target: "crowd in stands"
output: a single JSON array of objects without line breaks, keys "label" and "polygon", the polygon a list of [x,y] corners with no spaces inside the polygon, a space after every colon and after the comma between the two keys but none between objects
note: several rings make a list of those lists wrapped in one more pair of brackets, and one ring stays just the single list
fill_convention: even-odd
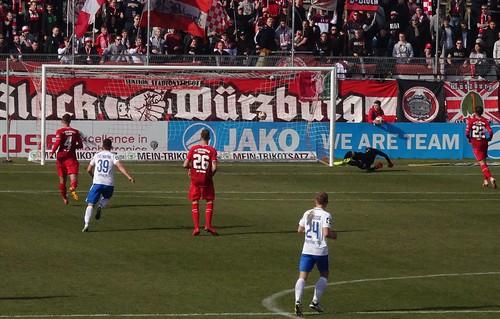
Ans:
[{"label": "crowd in stands", "polygon": [[[147,53],[153,63],[167,61],[169,55],[211,55],[220,56],[217,61],[222,61],[222,56],[255,56],[254,64],[265,65],[265,56],[273,54],[288,54],[293,50],[301,54],[310,54],[320,58],[325,63],[331,63],[333,57],[394,57],[398,63],[408,63],[413,58],[426,58],[431,68],[431,58],[437,55],[444,58],[448,64],[480,65],[488,58],[500,59],[499,28],[496,23],[500,20],[500,0],[441,0],[440,14],[429,16],[424,12],[422,0],[380,0],[378,12],[345,11],[345,1],[339,1],[335,11],[316,9],[300,0],[222,0],[231,21],[225,31],[206,30],[206,38],[194,36],[181,30],[151,26],[151,32],[140,26],[141,13],[147,0],[108,0],[100,9],[95,23],[84,38],[73,41],[69,38],[64,0],[0,0],[0,53],[9,54],[14,61],[33,54],[52,54],[63,63],[71,62],[70,55],[77,53],[79,57],[77,63],[97,63],[107,61],[143,63]],[[434,5],[433,12],[437,12],[436,1],[432,1]]]}]

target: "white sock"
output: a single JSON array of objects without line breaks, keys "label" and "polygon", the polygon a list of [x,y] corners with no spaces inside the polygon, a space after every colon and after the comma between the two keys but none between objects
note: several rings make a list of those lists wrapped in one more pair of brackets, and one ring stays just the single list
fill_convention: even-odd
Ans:
[{"label": "white sock", "polygon": [[318,303],[326,287],[328,279],[324,277],[319,277],[319,278],[315,286],[313,301],[314,303]]},{"label": "white sock", "polygon": [[305,281],[303,278],[299,278],[296,283],[295,288],[295,301],[297,302],[301,302],[304,289],[305,285]]},{"label": "white sock", "polygon": [[109,199],[103,198],[102,198],[100,202],[100,204],[102,208],[106,207],[109,201]]},{"label": "white sock", "polygon": [[88,226],[93,212],[93,206],[87,206],[84,219],[85,225],[86,226]]}]

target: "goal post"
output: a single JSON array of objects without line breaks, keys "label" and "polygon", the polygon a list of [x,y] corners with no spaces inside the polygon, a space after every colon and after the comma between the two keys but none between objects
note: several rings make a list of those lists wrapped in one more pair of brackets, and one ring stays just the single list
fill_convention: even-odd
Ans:
[{"label": "goal post", "polygon": [[73,116],[72,126],[83,132],[85,147],[80,159],[87,159],[89,152],[96,152],[105,137],[112,138],[115,151],[123,154],[123,159],[138,160],[182,160],[190,146],[197,142],[200,128],[207,127],[213,134],[211,142],[218,149],[220,160],[249,161],[319,161],[333,167],[337,88],[336,67],[290,67],[285,65],[278,67],[208,66],[188,65],[148,66],[122,65],[74,65],[44,64],[39,71],[39,80],[33,80],[34,86],[40,95],[37,121],[40,133],[40,144],[35,156],[30,153],[30,158],[37,158],[43,166],[48,159],[47,154],[52,142],[54,133],[60,125],[60,119],[66,112]]}]

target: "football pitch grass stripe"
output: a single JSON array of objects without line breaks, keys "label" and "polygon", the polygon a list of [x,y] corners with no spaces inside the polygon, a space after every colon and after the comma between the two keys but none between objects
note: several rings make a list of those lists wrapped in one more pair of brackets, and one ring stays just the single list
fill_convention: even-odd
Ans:
[{"label": "football pitch grass stripe", "polygon": [[[478,272],[476,273],[434,274],[428,275],[403,276],[399,277],[388,277],[376,278],[360,279],[327,283],[328,286],[334,286],[370,282],[405,280],[431,278],[454,277],[477,276],[496,276],[500,275],[500,272]],[[407,310],[403,311],[372,311],[350,312],[353,314],[365,314],[369,315],[384,314],[434,314],[457,313],[500,313],[500,310],[420,310]],[[283,311],[275,305],[275,300],[290,294],[293,301],[293,295],[296,289],[287,289],[274,294],[266,298],[262,301],[262,305],[267,309],[274,313],[282,315],[291,318],[296,318],[295,315]],[[315,289],[314,285],[305,286],[305,289]],[[305,315],[316,314],[316,313],[305,313]],[[294,305],[291,302],[291,307]]]},{"label": "football pitch grass stripe", "polygon": [[[76,318],[117,317],[131,317],[135,318],[160,317],[178,318],[187,317],[244,317],[267,316],[278,316],[292,318],[298,318],[292,313],[283,311],[275,305],[275,300],[288,295],[293,295],[295,289],[287,289],[274,294],[266,298],[262,301],[262,305],[271,312],[266,313],[260,312],[253,313],[251,312],[245,313],[231,313],[227,312],[219,313],[152,313],[133,314],[131,313],[123,314],[42,314],[10,315],[0,315],[0,318],[12,319],[17,318]],[[453,277],[478,276],[499,276],[500,272],[478,272],[475,273],[437,274],[394,277],[389,277],[360,279],[328,283],[327,285],[332,286],[344,285],[370,282],[385,281],[406,280],[432,278]],[[385,310],[377,311],[366,311],[344,312],[341,314],[371,315],[369,316],[390,314],[394,315],[399,314],[411,315],[428,314],[452,314],[483,313],[487,314],[496,313],[500,313],[500,310],[447,310],[399,310],[389,311]],[[313,312],[304,312],[304,315],[319,315],[319,313]],[[305,286],[305,289],[313,289],[315,285]]]}]

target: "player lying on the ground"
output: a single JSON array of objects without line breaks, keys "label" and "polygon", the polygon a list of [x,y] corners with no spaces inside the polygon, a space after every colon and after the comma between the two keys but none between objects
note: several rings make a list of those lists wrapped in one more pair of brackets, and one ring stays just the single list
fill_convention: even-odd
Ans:
[{"label": "player lying on the ground", "polygon": [[349,165],[358,167],[358,168],[367,170],[368,172],[372,172],[379,169],[383,167],[383,165],[381,162],[377,162],[372,168],[372,166],[378,155],[385,158],[387,162],[388,167],[393,167],[393,163],[387,154],[375,148],[367,147],[365,152],[350,151],[346,153],[342,161],[333,162],[336,166],[348,164]]}]

